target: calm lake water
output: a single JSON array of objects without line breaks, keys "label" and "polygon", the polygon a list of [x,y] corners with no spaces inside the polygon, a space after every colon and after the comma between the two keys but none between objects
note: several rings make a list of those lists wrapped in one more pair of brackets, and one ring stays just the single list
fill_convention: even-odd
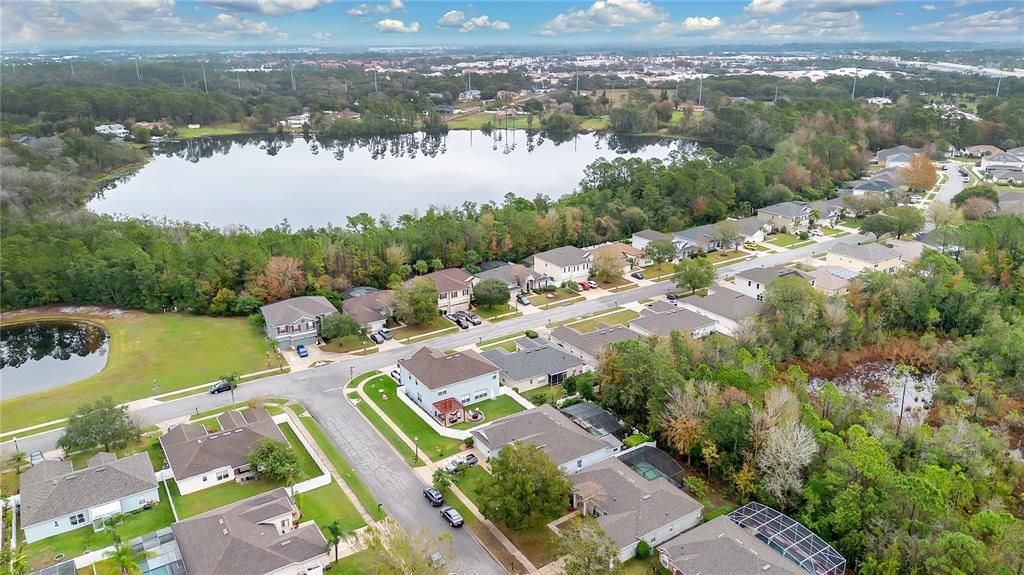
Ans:
[{"label": "calm lake water", "polygon": [[77,322],[35,322],[0,328],[0,396],[6,399],[38,391],[62,386],[85,378],[101,371],[106,366],[109,337],[105,330],[93,324]]},{"label": "calm lake water", "polygon": [[600,157],[668,158],[672,154],[692,155],[698,147],[693,142],[654,138],[628,138],[584,133],[561,141],[523,131],[493,131],[489,136],[477,131],[454,131],[445,136],[410,135],[330,141],[292,137],[249,136],[208,138],[164,145],[147,166],[111,185],[88,205],[94,212],[208,223],[218,227],[236,224],[258,229],[275,226],[286,219],[293,228],[346,225],[346,217],[364,212],[374,216],[421,212],[431,206],[459,207],[465,202],[501,201],[508,192],[531,199],[540,194],[555,198],[573,191],[582,179],[585,167]]}]

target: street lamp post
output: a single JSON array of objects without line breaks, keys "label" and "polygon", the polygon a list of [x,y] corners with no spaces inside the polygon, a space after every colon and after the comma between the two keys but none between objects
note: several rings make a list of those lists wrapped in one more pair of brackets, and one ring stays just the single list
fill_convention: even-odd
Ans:
[{"label": "street lamp post", "polygon": [[418,462],[419,461],[418,450],[418,437],[414,437],[415,454],[414,458],[414,462]]}]

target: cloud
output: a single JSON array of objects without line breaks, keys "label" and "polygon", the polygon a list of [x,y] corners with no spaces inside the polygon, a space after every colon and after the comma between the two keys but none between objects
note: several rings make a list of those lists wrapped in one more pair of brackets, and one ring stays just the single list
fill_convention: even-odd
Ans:
[{"label": "cloud", "polygon": [[346,11],[347,14],[352,16],[363,17],[375,15],[385,15],[394,12],[405,12],[406,8],[402,0],[389,0],[388,2],[376,3],[363,3]]},{"label": "cloud", "polygon": [[270,25],[264,21],[256,21],[221,12],[211,21],[202,22],[194,26],[197,31],[209,38],[220,39],[230,39],[242,37],[265,37],[272,36],[278,39],[287,39],[287,34]]},{"label": "cloud", "polygon": [[752,0],[750,4],[744,7],[744,11],[753,14],[778,14],[787,9],[788,0]]},{"label": "cloud", "polygon": [[921,4],[920,8],[925,11],[934,11],[938,8],[933,4]]},{"label": "cloud", "polygon": [[913,32],[931,32],[940,31],[945,34],[961,37],[969,36],[1006,35],[1020,34],[1024,25],[1024,8],[1010,7],[1002,10],[990,10],[970,15],[950,14],[948,19],[909,27],[907,30]]},{"label": "cloud", "polygon": [[384,19],[377,22],[375,25],[376,30],[381,33],[415,33],[419,31],[420,27],[419,23],[414,21],[406,25],[404,21],[395,19]]},{"label": "cloud", "polygon": [[668,19],[668,13],[663,9],[645,0],[598,0],[585,10],[571,10],[559,15],[542,25],[537,34],[547,36],[563,33],[574,33],[626,26],[644,23],[663,22]]},{"label": "cloud", "polygon": [[320,41],[329,41],[333,39],[332,33],[326,32],[322,32],[318,31],[313,33],[312,36],[315,40]]},{"label": "cloud", "polygon": [[205,3],[210,4],[227,11],[244,12],[256,12],[268,15],[277,16],[313,10],[331,2],[333,0],[201,0]]},{"label": "cloud", "polygon": [[660,23],[653,28],[651,32],[657,35],[698,35],[708,33],[720,28],[723,23],[721,17],[716,16],[711,18],[701,17],[689,17],[678,24],[667,22]]},{"label": "cloud", "polygon": [[466,18],[465,13],[458,10],[452,10],[447,12],[437,21],[436,26],[443,29],[457,29],[461,32],[471,32],[477,29],[507,30],[511,27],[508,22],[500,20],[491,20],[488,16],[484,15],[476,17]]},{"label": "cloud", "polygon": [[785,21],[779,21],[768,18],[753,18],[738,25],[716,31],[712,36],[717,39],[764,39],[774,41],[799,41],[817,39],[831,40],[844,38],[853,39],[865,36],[865,29],[857,10],[840,11],[801,12],[794,17]]},{"label": "cloud", "polygon": [[862,10],[876,8],[893,2],[895,0],[751,0],[750,4],[744,7],[744,12],[761,15],[773,15],[792,10],[797,10],[805,12]]}]

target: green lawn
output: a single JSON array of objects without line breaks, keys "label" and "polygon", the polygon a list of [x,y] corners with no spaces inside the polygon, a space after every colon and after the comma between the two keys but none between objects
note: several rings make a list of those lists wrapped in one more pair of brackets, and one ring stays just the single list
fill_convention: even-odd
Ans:
[{"label": "green lawn", "polygon": [[356,334],[332,339],[329,343],[319,346],[322,351],[337,353],[347,353],[375,347],[375,344],[369,339],[363,335]]},{"label": "green lawn", "polygon": [[850,218],[839,221],[839,225],[850,228],[859,229],[863,223],[863,219]]},{"label": "green lawn", "polygon": [[622,575],[670,575],[669,571],[661,567],[658,563],[656,559],[652,553],[652,556],[642,560],[634,557],[622,564]]},{"label": "green lawn", "polygon": [[707,259],[713,264],[715,264],[734,259],[746,256],[748,253],[738,250],[718,250],[707,254]]},{"label": "green lawn", "polygon": [[[407,344],[412,344],[433,339],[440,336],[458,332],[459,328],[455,326],[436,332],[408,339],[403,342]],[[373,351],[377,351],[375,348]]]},{"label": "green lawn", "polygon": [[[59,553],[63,553],[66,559],[79,556],[87,551],[100,549],[112,545],[112,539],[109,530],[95,532],[90,524],[82,528],[32,543],[25,546],[25,552],[28,556],[31,570],[37,570],[56,563],[52,558]],[[123,523],[115,529],[122,539],[127,540],[147,534],[170,525],[174,520],[170,504],[166,501],[162,501],[151,509],[125,515]],[[165,492],[161,489],[161,497],[165,497]]]},{"label": "green lawn", "polygon": [[467,407],[467,410],[481,409],[485,416],[483,420],[476,422],[465,421],[451,426],[456,429],[470,429],[478,426],[524,410],[525,408],[509,396],[503,395],[496,398],[483,401]]},{"label": "green lawn", "polygon": [[[529,301],[534,305],[540,306],[560,302],[572,298],[578,297],[578,294],[566,288],[558,287],[555,292],[545,293],[539,293],[529,296]],[[547,297],[552,294],[555,297]]]},{"label": "green lawn", "polygon": [[100,323],[110,333],[110,347],[107,365],[100,373],[75,383],[2,401],[0,409],[4,414],[0,428],[8,431],[65,417],[80,405],[108,394],[119,403],[154,395],[153,380],[157,381],[160,392],[169,392],[213,381],[228,372],[250,373],[268,368],[263,335],[244,319],[203,317],[180,314],[147,314],[139,312],[125,312],[115,318],[101,315],[27,313],[5,318],[5,326],[14,321],[45,319],[73,320],[78,319]]},{"label": "green lawn", "polygon": [[364,508],[375,520],[382,520],[386,515],[383,511],[378,510],[376,498],[372,494],[369,489],[351,467],[313,418],[303,416],[300,420],[317,443],[328,459],[349,488],[353,492]]},{"label": "green lawn", "polygon": [[426,464],[421,460],[414,460],[414,449],[408,446],[391,427],[387,425],[378,413],[366,402],[359,398],[356,404],[357,409],[363,414],[378,431],[396,450],[401,455],[413,466],[420,466]]},{"label": "green lawn", "polygon": [[631,286],[635,287],[636,284],[622,276],[614,276],[611,280],[605,281],[599,280],[595,278],[594,279],[598,284],[601,289],[612,290],[619,288]]},{"label": "green lawn", "polygon": [[168,480],[168,484],[179,519],[181,520],[263,493],[272,489],[286,486],[282,483],[271,481],[265,477],[257,480],[240,483],[231,482],[204,489],[184,496],[180,495],[174,480]]},{"label": "green lawn", "polygon": [[822,227],[820,229],[825,236],[832,237],[840,237],[844,236],[849,235],[849,233],[835,228]]},{"label": "green lawn", "polygon": [[624,325],[633,319],[639,317],[639,313],[630,309],[621,309],[621,310],[605,315],[590,318],[576,322],[567,324],[567,326],[582,332],[590,332],[596,330],[598,324],[605,324],[610,326],[617,325]]},{"label": "green lawn", "polygon": [[652,280],[656,280],[667,275],[671,275],[675,273],[675,264],[668,262],[663,262],[660,264],[656,264],[643,269],[645,279]]},{"label": "green lawn", "polygon": [[766,239],[767,243],[780,247],[789,247],[802,241],[798,236],[786,233],[776,233],[771,235],[769,239]]},{"label": "green lawn", "polygon": [[378,370],[372,370],[356,376],[346,384],[346,388],[354,388],[364,381],[381,374]]},{"label": "green lawn", "polygon": [[565,396],[565,391],[563,385],[549,385],[549,386],[538,388],[525,393],[526,399],[535,405],[539,405],[545,403],[552,404]]},{"label": "green lawn", "polygon": [[513,338],[505,341],[492,344],[485,346],[480,347],[481,350],[484,351],[497,348],[501,348],[505,349],[510,352],[514,352],[518,349]]},{"label": "green lawn", "polygon": [[[526,115],[521,116],[517,115],[506,120],[497,118],[495,113],[481,112],[477,112],[469,114],[459,114],[447,120],[448,128],[454,130],[478,130],[485,124],[490,122],[495,129],[507,127],[517,129],[527,129],[528,124]],[[540,128],[539,118],[535,116],[533,124],[534,128]]]},{"label": "green lawn", "polygon": [[[157,470],[161,469],[166,462],[165,456],[159,442],[159,438],[155,436],[141,436],[139,440],[121,448],[115,450],[112,452],[120,458],[137,453],[144,452],[148,453],[154,469]],[[77,452],[65,458],[72,462],[74,469],[78,470],[84,468],[90,458],[104,450],[101,448],[94,449]]]},{"label": "green lawn", "polygon": [[514,307],[507,304],[503,306],[485,307],[479,307],[474,309],[474,312],[482,318],[490,321],[494,321],[493,317],[507,315],[507,317],[502,317],[499,321],[516,317],[520,315]]},{"label": "green lawn", "polygon": [[478,346],[487,346],[491,344],[503,341],[509,339],[514,339],[525,336],[525,331],[521,331],[523,332],[519,332],[498,337],[486,340],[479,342]]},{"label": "green lawn", "polygon": [[345,531],[353,531],[366,525],[358,511],[338,485],[333,481],[328,485],[297,495],[302,513],[302,521],[313,520],[317,525],[323,533],[327,525],[337,520]]},{"label": "green lawn", "polygon": [[402,341],[411,338],[415,338],[436,331],[454,327],[453,324],[443,316],[439,315],[429,323],[418,325],[409,325],[393,329],[392,332],[395,340]]},{"label": "green lawn", "polygon": [[367,550],[355,553],[341,558],[331,566],[330,571],[333,575],[365,575],[369,573],[373,573],[376,565],[374,558],[373,552]]},{"label": "green lawn", "polygon": [[229,123],[210,125],[204,125],[195,129],[191,129],[187,127],[176,127],[175,130],[179,139],[185,139],[209,136],[226,135],[234,135],[248,132],[242,126],[240,122]]},{"label": "green lawn", "polygon": [[[396,425],[401,429],[406,436],[418,442],[420,450],[432,459],[449,456],[459,451],[460,441],[442,436],[437,433],[406,404],[397,397],[397,383],[388,376],[378,376],[367,383],[364,387],[364,392],[387,416]],[[384,394],[389,399],[383,400]]]},{"label": "green lawn", "polygon": [[298,459],[300,473],[303,475],[300,481],[320,476],[322,472],[313,457],[305,448],[290,425],[282,423],[278,425]]}]

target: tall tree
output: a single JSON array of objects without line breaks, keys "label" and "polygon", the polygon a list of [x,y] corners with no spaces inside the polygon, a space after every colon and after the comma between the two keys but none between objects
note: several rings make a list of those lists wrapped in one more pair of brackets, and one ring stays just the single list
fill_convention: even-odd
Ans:
[{"label": "tall tree", "polygon": [[111,397],[105,396],[94,403],[80,406],[68,419],[62,436],[56,444],[67,453],[102,446],[106,452],[118,446],[124,445],[138,438],[140,429],[129,415],[127,406],[117,406]]},{"label": "tall tree", "polygon": [[676,286],[692,293],[699,289],[703,289],[708,287],[713,283],[715,276],[715,271],[712,263],[706,258],[702,257],[685,259],[676,264],[673,280]]},{"label": "tall tree", "polygon": [[596,278],[602,282],[608,282],[622,274],[624,269],[624,263],[622,259],[610,250],[600,250],[597,254],[593,261],[593,271]]},{"label": "tall tree", "polygon": [[860,228],[861,233],[873,234],[876,240],[880,239],[882,236],[893,232],[895,228],[895,223],[892,218],[883,214],[873,214],[863,219]]},{"label": "tall tree", "polygon": [[492,308],[496,306],[505,305],[510,301],[510,293],[507,283],[501,280],[494,278],[489,278],[478,283],[473,290],[473,297],[477,305],[487,308]]},{"label": "tall tree", "polygon": [[221,376],[220,379],[228,384],[230,392],[231,402],[232,407],[235,407],[235,398],[234,394],[235,390],[238,386],[240,378],[239,374],[236,372],[230,372]]},{"label": "tall tree", "polygon": [[119,542],[113,549],[106,552],[105,557],[113,562],[118,569],[121,575],[141,575],[141,569],[140,562],[149,556],[149,552],[136,552],[131,545],[126,542]]},{"label": "tall tree", "polygon": [[938,174],[935,166],[926,154],[915,154],[911,160],[910,164],[900,171],[905,178],[908,186],[911,190],[922,191],[928,190],[935,186],[938,180]]},{"label": "tall tree", "polygon": [[258,276],[256,281],[257,285],[266,291],[269,301],[275,301],[287,299],[302,292],[306,289],[306,279],[302,268],[303,262],[296,258],[281,256],[276,256],[269,259],[263,272]]},{"label": "tall tree", "polygon": [[399,321],[412,325],[426,324],[433,320],[438,314],[438,291],[434,283],[426,278],[415,278],[407,285],[401,285],[395,286],[395,297],[396,307],[395,314]]},{"label": "tall tree", "polygon": [[882,213],[892,219],[892,232],[898,240],[904,235],[915,233],[923,228],[925,221],[924,215],[919,209],[908,206],[900,206],[887,209]]},{"label": "tall tree", "polygon": [[658,265],[662,263],[674,260],[677,256],[678,252],[674,244],[668,240],[655,240],[648,243],[644,248],[645,255]]},{"label": "tall tree", "polygon": [[265,438],[259,441],[246,458],[250,466],[273,480],[289,483],[298,478],[300,470],[296,454],[285,442]]},{"label": "tall tree", "polygon": [[374,524],[360,534],[360,542],[371,554],[372,572],[378,575],[444,575],[451,570],[445,564],[453,558],[451,536],[447,533],[437,536],[425,529],[417,532],[408,533],[393,519],[389,518]]},{"label": "tall tree", "polygon": [[606,534],[594,519],[589,517],[576,517],[570,521],[569,525],[560,530],[555,544],[560,555],[565,558],[561,569],[565,575],[617,575],[623,572],[618,557],[618,547]]},{"label": "tall tree", "polygon": [[502,448],[500,452],[490,460],[492,475],[484,484],[481,490],[481,510],[486,518],[503,524],[514,530],[522,530],[556,517],[565,507],[571,486],[564,473],[539,446],[521,444],[516,442]]},{"label": "tall tree", "polygon": [[344,539],[346,532],[339,520],[335,520],[325,526],[324,527],[327,537],[329,551],[332,547],[334,551],[335,562],[338,561],[340,542]]}]

